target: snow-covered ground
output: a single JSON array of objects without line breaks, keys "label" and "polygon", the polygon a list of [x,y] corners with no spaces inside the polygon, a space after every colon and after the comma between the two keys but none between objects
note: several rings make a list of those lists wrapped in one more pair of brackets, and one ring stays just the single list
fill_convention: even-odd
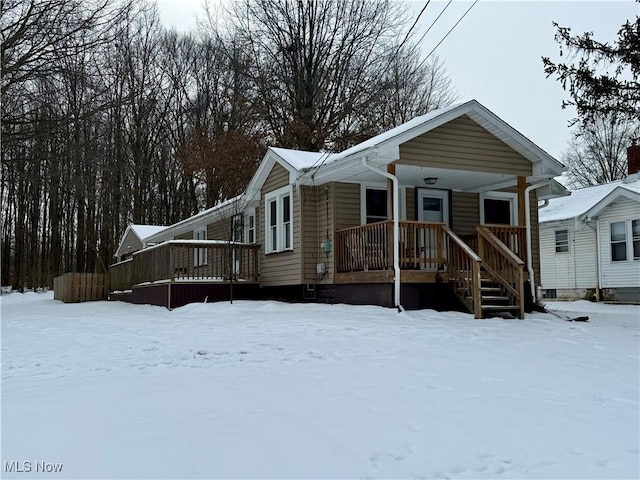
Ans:
[{"label": "snow-covered ground", "polygon": [[[581,478],[639,478],[639,308],[578,302],[549,305],[559,310],[588,313],[590,323],[567,322],[549,314],[531,314],[524,320],[474,319],[469,314],[422,311],[399,314],[384,308],[262,302],[194,304],[169,312],[163,308],[112,302],[65,304],[52,300],[52,294],[10,294],[0,299],[2,322],[2,466],[4,478]],[[62,463],[62,473],[38,473],[37,468],[52,469]]]}]

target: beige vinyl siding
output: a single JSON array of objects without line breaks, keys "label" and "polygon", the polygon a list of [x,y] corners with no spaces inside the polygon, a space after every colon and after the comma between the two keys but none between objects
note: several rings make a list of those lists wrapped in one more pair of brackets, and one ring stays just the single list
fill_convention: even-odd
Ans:
[{"label": "beige vinyl siding", "polygon": [[406,190],[405,202],[405,206],[406,220],[412,221],[416,220],[416,211],[415,206],[416,208],[415,201],[416,203],[415,194],[415,187],[407,187]]},{"label": "beige vinyl siding", "polygon": [[[193,230],[192,230],[179,234],[174,237],[175,240],[193,240]],[[194,230],[199,228],[203,228],[201,227],[195,227]]]},{"label": "beige vinyl siding", "polygon": [[293,213],[293,251],[282,252],[265,255],[265,234],[264,229],[265,195],[280,188],[289,185],[289,172],[277,162],[272,168],[262,188],[260,214],[257,220],[261,226],[259,234],[261,265],[261,286],[300,285],[302,280],[301,205],[301,190],[294,187],[292,191]]},{"label": "beige vinyl siding", "polygon": [[479,193],[459,192],[453,191],[451,197],[452,224],[451,227],[454,232],[459,235],[468,235],[476,233],[476,228],[479,224],[480,218]]},{"label": "beige vinyl siding", "polygon": [[[640,260],[634,260],[628,257],[626,261],[617,261],[613,262],[611,259],[610,224],[623,221],[640,219],[640,209],[638,203],[626,198],[622,198],[609,205],[599,216],[600,253],[602,272],[602,288],[627,287],[636,287],[640,286]],[[627,235],[627,244],[633,240]]]},{"label": "beige vinyl siding", "polygon": [[318,278],[316,266],[319,261],[319,253],[318,214],[319,195],[326,197],[324,186],[320,187],[300,186],[302,206],[301,207],[302,215],[301,221],[302,227],[302,259],[303,257],[302,269],[303,283],[308,284],[312,284],[317,282]]},{"label": "beige vinyl siding", "polygon": [[450,169],[487,172],[527,176],[532,174],[532,166],[531,162],[465,115],[460,117],[400,145],[400,159],[395,163],[416,165]]},{"label": "beige vinyl siding", "polygon": [[124,256],[140,250],[143,248],[143,243],[134,232],[133,229],[128,229],[128,230],[118,251],[119,255],[118,261],[122,260]]}]

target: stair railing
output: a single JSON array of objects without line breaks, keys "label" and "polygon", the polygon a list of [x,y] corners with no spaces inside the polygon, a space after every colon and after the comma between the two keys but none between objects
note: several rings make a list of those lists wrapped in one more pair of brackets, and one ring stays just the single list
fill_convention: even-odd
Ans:
[{"label": "stair railing", "polygon": [[[475,318],[482,318],[481,289],[481,271],[482,259],[463,241],[452,231],[445,224],[442,228],[445,235],[445,244],[449,277],[453,281],[456,292],[468,309],[474,313]],[[469,298],[473,299],[471,303],[467,300]]]},{"label": "stair railing", "polygon": [[519,318],[524,318],[524,263],[515,253],[487,228],[483,226],[477,226],[478,238],[478,253],[482,260],[482,266],[500,286],[504,289],[512,304],[519,306]]}]

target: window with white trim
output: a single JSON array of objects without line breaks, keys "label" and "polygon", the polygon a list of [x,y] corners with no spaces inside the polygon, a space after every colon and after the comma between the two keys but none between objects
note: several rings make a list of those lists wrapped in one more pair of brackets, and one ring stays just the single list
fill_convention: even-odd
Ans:
[{"label": "window with white trim", "polygon": [[[194,267],[202,266],[207,265],[207,250],[204,248],[194,248]],[[207,240],[207,235],[206,228],[202,228],[193,231],[193,240]]]},{"label": "window with white trim", "polygon": [[518,201],[516,193],[506,192],[491,191],[489,192],[484,192],[480,194],[480,219],[482,224],[517,225],[518,221],[517,209]]},{"label": "window with white trim", "polygon": [[614,222],[610,224],[610,239],[611,261],[616,262],[632,260],[640,260],[640,220],[628,220],[626,221]]},{"label": "window with white trim", "polygon": [[561,253],[569,251],[569,247],[568,230],[556,230],[555,233],[555,249],[556,253]]},{"label": "window with white trim", "polygon": [[293,234],[292,221],[293,215],[292,190],[290,186],[286,186],[265,195],[265,251],[267,254],[289,250],[293,250]]},{"label": "window with white trim", "polygon": [[246,233],[246,237],[247,243],[255,243],[256,239],[255,218],[255,210],[253,210],[246,215],[245,219]]},{"label": "window with white trim", "polygon": [[367,224],[383,221],[387,220],[388,216],[387,209],[387,193],[386,189],[365,188],[365,220]]}]

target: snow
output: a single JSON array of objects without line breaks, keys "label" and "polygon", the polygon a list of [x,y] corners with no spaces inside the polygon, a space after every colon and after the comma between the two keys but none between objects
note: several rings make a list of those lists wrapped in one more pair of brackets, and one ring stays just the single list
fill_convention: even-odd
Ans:
[{"label": "snow", "polygon": [[36,462],[62,463],[63,471],[48,478],[463,478],[639,478],[639,353],[640,307],[582,302],[549,305],[559,310],[590,315],[589,323],[567,322],[549,314],[530,314],[525,320],[475,319],[467,314],[426,310],[400,314],[380,307],[256,302],[193,304],[175,310],[116,302],[62,304],[48,294],[10,294],[0,298],[2,318],[2,462],[32,462],[31,473],[4,472],[4,478],[45,478],[35,471]]},{"label": "snow", "polygon": [[539,210],[539,223],[545,222],[558,221],[577,217],[585,213],[617,188],[624,188],[633,192],[640,193],[640,181],[635,181],[627,183],[621,180],[599,185],[570,191],[572,195],[549,200],[549,205]]},{"label": "snow", "polygon": [[164,226],[146,225],[133,224],[132,223],[131,228],[140,239],[143,240],[146,238],[156,234],[162,231],[168,227]]},{"label": "snow", "polygon": [[313,152],[275,147],[269,147],[271,150],[297,170],[309,169],[310,168],[332,162],[338,154],[334,154],[326,152]]}]

